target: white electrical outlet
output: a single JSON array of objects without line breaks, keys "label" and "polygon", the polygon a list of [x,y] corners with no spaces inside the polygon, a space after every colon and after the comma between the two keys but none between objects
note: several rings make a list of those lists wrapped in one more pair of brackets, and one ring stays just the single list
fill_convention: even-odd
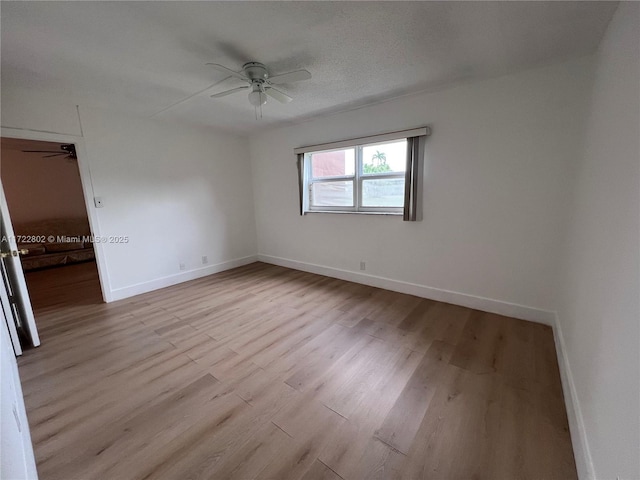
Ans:
[{"label": "white electrical outlet", "polygon": [[204,255],[206,256],[202,256],[202,264],[208,264],[208,256]]},{"label": "white electrical outlet", "polygon": [[182,271],[186,269],[186,267],[185,263],[180,262],[179,265],[179,269]]},{"label": "white electrical outlet", "polygon": [[362,261],[360,263],[360,270],[362,271],[366,270],[366,262]]}]

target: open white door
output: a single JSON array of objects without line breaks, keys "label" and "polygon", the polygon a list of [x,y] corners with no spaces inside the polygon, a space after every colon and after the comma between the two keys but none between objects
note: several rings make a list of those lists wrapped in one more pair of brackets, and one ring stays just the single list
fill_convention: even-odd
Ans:
[{"label": "open white door", "polygon": [[13,318],[7,318],[8,323],[13,320],[18,330],[23,331],[26,338],[34,347],[40,345],[39,337],[23,271],[19,256],[19,252],[10,217],[3,187],[0,180],[0,250],[1,268],[6,279],[6,286],[11,306],[10,312]]},{"label": "open white door", "polygon": [[18,356],[22,355],[22,351],[14,317],[15,316],[11,311],[16,307],[11,304],[8,293],[7,283],[8,283],[2,262],[0,262],[0,271],[2,278],[0,284],[0,309],[4,315],[4,319],[6,324],[15,355]]},{"label": "open white door", "polygon": [[[0,391],[0,478],[15,480],[38,480],[33,450],[17,365],[11,346],[7,326],[11,319],[5,317],[4,310],[0,309],[0,375],[2,379]],[[4,286],[0,285],[0,292],[4,292]]]}]

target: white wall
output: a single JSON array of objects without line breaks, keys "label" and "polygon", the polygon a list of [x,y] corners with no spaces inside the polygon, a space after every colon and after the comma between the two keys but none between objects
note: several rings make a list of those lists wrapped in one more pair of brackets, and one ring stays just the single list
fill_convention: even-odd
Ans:
[{"label": "white wall", "polygon": [[[12,222],[16,225],[48,219],[67,218],[87,218],[87,214],[78,167],[76,161],[70,161],[63,157],[43,158],[42,154],[32,153],[25,153],[14,149],[2,148],[0,163],[0,172],[5,193],[11,214]],[[32,149],[42,149],[41,143],[35,141],[31,145]]]},{"label": "white wall", "polygon": [[95,195],[102,197],[105,207],[97,210],[101,236],[129,236],[128,244],[104,244],[112,290],[119,296],[159,286],[150,282],[180,274],[179,263],[185,263],[186,270],[203,269],[202,256],[208,256],[209,266],[253,256],[257,252],[249,155],[246,139],[213,131],[124,116],[105,111],[81,108],[82,124]]},{"label": "white wall", "polygon": [[634,1],[621,4],[607,31],[599,50],[585,143],[584,153],[574,167],[575,189],[570,212],[562,268],[562,293],[559,304],[559,322],[565,343],[564,347],[584,425],[583,431],[592,459],[577,458],[578,467],[582,465],[585,479],[592,474],[599,479],[640,479],[640,328],[640,133],[640,5]]},{"label": "white wall", "polygon": [[[259,251],[265,260],[289,264],[281,258],[330,268],[328,275],[343,269],[358,277],[360,260],[367,261],[366,274],[437,289],[422,289],[428,295],[526,318],[548,321],[555,306],[555,281],[567,184],[571,182],[569,162],[577,156],[591,74],[591,58],[580,60],[431,93],[411,96],[251,136],[251,151]],[[293,149],[297,147],[426,125],[431,125],[434,134],[427,140],[423,222],[403,222],[401,218],[362,215],[312,214],[299,217],[297,174]],[[462,293],[441,297],[439,290]],[[409,291],[420,293],[420,287],[411,284]]]},{"label": "white wall", "polygon": [[[128,116],[105,110],[80,108],[80,116],[73,105],[61,98],[51,98],[41,92],[26,93],[20,90],[2,89],[2,127],[27,135],[31,134],[26,129],[39,131],[76,135],[83,146],[77,154],[89,177],[85,183],[89,197],[101,196],[105,207],[96,210],[91,201],[88,207],[94,220],[94,232],[104,236],[128,236],[130,241],[125,244],[104,244],[100,249],[104,262],[99,264],[108,274],[107,298],[114,300],[195,278],[254,260],[257,249],[248,144],[245,138],[211,130]],[[202,256],[208,256],[208,265],[202,265]],[[185,271],[180,270],[180,263],[185,263]]]}]

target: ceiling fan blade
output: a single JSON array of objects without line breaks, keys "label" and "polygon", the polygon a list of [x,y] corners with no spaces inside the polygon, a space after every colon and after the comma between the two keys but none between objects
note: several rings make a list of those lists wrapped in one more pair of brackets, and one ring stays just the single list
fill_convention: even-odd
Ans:
[{"label": "ceiling fan blade", "polygon": [[60,152],[62,153],[57,153],[50,155],[45,155],[41,157],[43,158],[47,158],[59,156],[64,155],[64,156],[68,156],[70,155],[66,152]]},{"label": "ceiling fan blade", "polygon": [[52,151],[34,150],[22,150],[23,153],[55,153],[62,154],[67,152],[61,151]]},{"label": "ceiling fan blade", "polygon": [[266,94],[270,96],[276,100],[282,103],[288,103],[292,101],[292,98],[280,91],[274,88],[274,87],[269,86],[264,89]]},{"label": "ceiling fan blade", "polygon": [[282,84],[295,82],[300,81],[307,80],[311,78],[311,73],[306,70],[300,70],[270,77],[268,78],[268,82],[274,84]]},{"label": "ceiling fan blade", "polygon": [[61,149],[69,155],[67,158],[76,159],[77,159],[77,155],[76,151],[75,146],[74,144],[64,144],[66,145],[61,145]]},{"label": "ceiling fan blade", "polygon": [[223,97],[236,92],[250,88],[249,86],[242,86],[236,88],[221,92],[210,96],[212,98],[218,98]]},{"label": "ceiling fan blade", "polygon": [[244,81],[251,82],[251,80],[243,74],[238,72],[236,72],[222,65],[213,63],[207,63],[206,65],[212,66],[215,69],[219,71]]}]

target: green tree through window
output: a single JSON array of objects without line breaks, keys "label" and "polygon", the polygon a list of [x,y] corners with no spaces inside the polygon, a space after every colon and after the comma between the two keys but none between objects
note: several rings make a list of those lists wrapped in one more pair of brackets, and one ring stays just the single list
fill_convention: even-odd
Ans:
[{"label": "green tree through window", "polygon": [[379,173],[391,171],[391,169],[387,163],[386,154],[377,150],[372,156],[372,164],[366,163],[363,166],[363,173]]}]

